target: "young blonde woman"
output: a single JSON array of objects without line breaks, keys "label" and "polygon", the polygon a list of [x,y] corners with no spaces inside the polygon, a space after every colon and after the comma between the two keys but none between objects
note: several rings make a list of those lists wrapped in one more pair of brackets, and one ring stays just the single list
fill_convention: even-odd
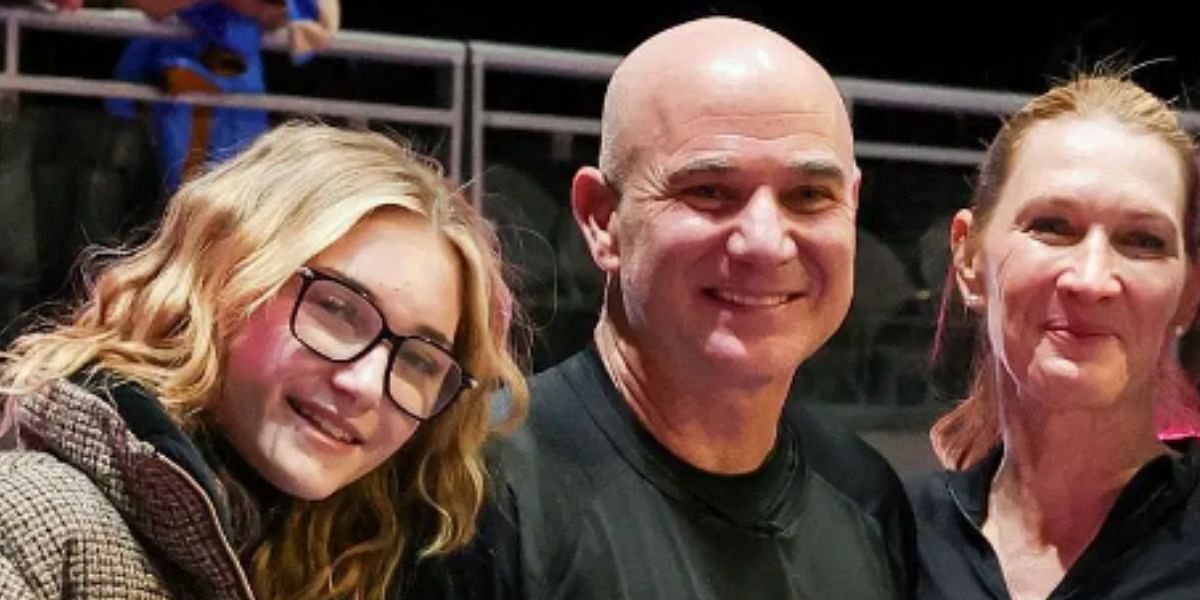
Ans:
[{"label": "young blonde woman", "polygon": [[170,203],[157,233],[142,246],[103,254],[84,298],[64,320],[48,322],[17,339],[6,355],[0,377],[20,450],[0,454],[0,597],[243,598],[380,598],[405,588],[422,557],[458,548],[472,538],[486,478],[479,451],[490,428],[488,397],[499,385],[513,389],[519,415],[525,396],[523,381],[506,348],[513,303],[501,276],[494,237],[479,215],[426,161],[384,136],[295,123],[266,134],[241,155],[183,186]]}]

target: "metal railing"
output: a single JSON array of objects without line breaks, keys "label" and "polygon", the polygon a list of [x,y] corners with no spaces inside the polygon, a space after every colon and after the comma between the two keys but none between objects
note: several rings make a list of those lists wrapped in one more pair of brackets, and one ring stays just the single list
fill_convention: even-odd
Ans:
[{"label": "metal railing", "polygon": [[[620,56],[474,41],[465,42],[342,30],[322,55],[446,69],[451,73],[449,107],[428,107],[268,93],[259,95],[188,93],[171,96],[153,86],[101,79],[29,74],[20,72],[21,35],[23,30],[44,30],[106,37],[180,39],[193,35],[187,27],[172,19],[155,23],[134,10],[84,10],[68,13],[47,12],[28,8],[2,7],[0,12],[5,34],[4,70],[0,75],[0,91],[181,102],[204,106],[258,109],[442,127],[450,131],[448,174],[457,181],[482,174],[486,155],[485,132],[489,129],[599,136],[599,118],[492,109],[484,102],[489,73],[550,76],[565,79],[604,81],[619,64]],[[1023,94],[854,78],[836,79],[851,110],[864,106],[947,114],[1002,115],[1014,111],[1031,98]],[[856,154],[861,158],[966,166],[978,164],[983,155],[978,148],[935,146],[862,139],[856,141]],[[287,53],[287,38],[281,30],[264,37],[264,49]],[[1200,131],[1200,113],[1185,110],[1180,117],[1187,128]],[[465,95],[468,66],[470,70],[471,96],[468,106]],[[470,116],[470,132],[464,128]],[[464,174],[464,160],[470,169]]]},{"label": "metal railing", "polygon": [[[471,126],[471,158],[472,172],[478,177],[484,172],[485,132],[487,128],[592,136],[600,136],[600,115],[592,118],[493,110],[485,105],[485,94],[488,72],[503,72],[527,75],[540,75],[583,80],[606,80],[618,66],[621,56],[565,51],[477,41],[471,41],[469,45],[471,60],[472,117]],[[476,203],[481,202],[482,186],[474,186]]]},{"label": "metal railing", "polygon": [[[621,56],[573,52],[474,41],[469,43],[471,55],[472,119],[472,167],[474,173],[481,173],[484,155],[484,132],[488,128],[598,136],[600,132],[600,119],[495,110],[488,108],[484,102],[488,72],[497,72],[525,75],[548,75],[566,78],[603,81],[608,78],[619,63]],[[916,110],[939,113],[1002,115],[1016,110],[1032,97],[1014,93],[973,90],[948,87],[850,78],[836,78],[837,83],[851,110],[860,105]],[[856,155],[861,158],[907,161],[951,165],[976,165],[984,155],[977,149],[944,147],[860,140],[855,143]]]},{"label": "metal railing", "polygon": [[[471,55],[472,113],[472,164],[474,174],[482,170],[484,130],[488,128],[598,136],[600,131],[599,117],[589,118],[495,110],[483,105],[488,71],[527,75],[545,75],[588,80],[606,80],[615,69],[621,56],[575,52],[473,41],[469,43]],[[1002,116],[1014,112],[1032,99],[1031,95],[1010,92],[979,90],[936,85],[896,82],[843,77],[835,79],[851,111],[860,106],[962,115]],[[860,139],[854,144],[857,158],[903,161],[956,166],[975,166],[983,159],[983,152],[976,148],[923,145]],[[1200,132],[1200,112],[1182,111],[1180,117],[1184,127]]]},{"label": "metal railing", "polygon": [[[486,155],[485,132],[489,129],[599,136],[599,118],[492,109],[484,102],[489,73],[551,76],[566,79],[602,81],[608,78],[620,61],[620,56],[474,41],[465,42],[342,30],[322,55],[448,69],[451,89],[449,107],[428,107],[268,93],[259,95],[188,93],[171,96],[153,86],[102,79],[30,74],[20,72],[21,35],[23,30],[44,30],[106,37],[180,39],[193,35],[186,26],[174,20],[153,22],[137,11],[88,9],[67,13],[48,12],[29,8],[2,7],[5,58],[0,80],[0,91],[127,99],[149,101],[175,101],[204,106],[258,109],[442,127],[448,129],[450,140],[448,174],[457,181],[482,174]],[[1002,115],[1016,110],[1031,98],[1024,94],[852,78],[836,79],[851,110],[863,106],[951,114]],[[976,165],[983,157],[978,148],[935,146],[862,139],[856,141],[856,155],[863,158],[964,166]],[[263,47],[272,52],[287,52],[287,38],[281,30],[265,36]],[[1200,131],[1200,113],[1185,110],[1180,117],[1187,128]],[[470,69],[471,97],[468,106],[465,96],[468,65]],[[466,174],[463,169],[464,157],[470,168]],[[470,116],[470,132],[464,129]]]},{"label": "metal railing", "polygon": [[[466,45],[460,42],[351,31],[341,31],[322,55],[446,69],[451,72],[450,106],[441,108],[400,105],[344,99],[331,99],[279,94],[224,94],[188,93],[170,96],[154,86],[109,80],[27,74],[20,71],[21,34],[23,30],[41,30],[120,38],[147,37],[163,39],[183,39],[193,35],[186,26],[174,20],[155,22],[132,10],[83,10],[67,13],[42,12],[31,8],[0,8],[0,21],[4,21],[5,43],[4,71],[0,75],[0,90],[104,98],[125,98],[146,101],[175,101],[203,106],[260,109],[276,112],[297,113],[443,127],[448,129],[450,142],[448,173],[453,180],[461,180],[465,114],[464,105]],[[288,52],[286,36],[280,31],[265,37],[263,47],[269,51]]]}]

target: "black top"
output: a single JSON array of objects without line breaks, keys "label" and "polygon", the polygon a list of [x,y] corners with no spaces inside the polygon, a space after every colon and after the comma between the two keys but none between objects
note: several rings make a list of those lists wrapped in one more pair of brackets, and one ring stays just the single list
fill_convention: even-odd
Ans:
[{"label": "black top", "polygon": [[642,427],[609,378],[593,346],[532,380],[532,409],[526,424],[514,435],[494,443],[489,449],[495,484],[476,549],[445,561],[441,572],[456,583],[442,597],[561,599],[698,599],[761,598],[848,599],[903,598],[912,579],[901,558],[913,542],[911,513],[898,480],[882,458],[854,435],[818,425],[800,407],[789,407],[779,426],[778,443],[759,470],[743,475],[723,476],[701,471],[675,457]]},{"label": "black top", "polygon": [[[1142,466],[1122,492],[1095,538],[1048,598],[1052,599],[1104,600],[1195,600],[1200,597],[1200,498],[1196,482],[1200,473],[1200,440],[1186,440],[1175,445],[1181,456],[1161,456]],[[941,472],[910,482],[909,488],[918,525],[920,576],[918,598],[954,600],[1003,599],[1010,598],[997,557],[980,530],[986,518],[990,483],[1003,456],[999,448],[970,470]]]}]

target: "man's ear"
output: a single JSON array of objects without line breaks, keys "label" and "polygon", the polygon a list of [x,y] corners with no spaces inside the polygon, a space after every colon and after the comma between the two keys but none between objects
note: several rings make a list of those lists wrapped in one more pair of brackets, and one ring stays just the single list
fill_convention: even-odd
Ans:
[{"label": "man's ear", "polygon": [[862,173],[857,164],[854,164],[852,174],[852,179],[849,186],[849,198],[856,213],[858,209],[859,205],[862,177]]},{"label": "man's ear", "polygon": [[950,241],[955,283],[964,304],[973,311],[981,311],[984,307],[986,297],[979,258],[973,243],[973,212],[967,209],[961,209],[955,215],[950,225]]},{"label": "man's ear", "polygon": [[619,265],[619,229],[616,214],[617,204],[619,199],[601,171],[593,167],[583,167],[576,174],[572,183],[571,204],[574,217],[588,245],[594,262],[605,274],[615,274]]}]

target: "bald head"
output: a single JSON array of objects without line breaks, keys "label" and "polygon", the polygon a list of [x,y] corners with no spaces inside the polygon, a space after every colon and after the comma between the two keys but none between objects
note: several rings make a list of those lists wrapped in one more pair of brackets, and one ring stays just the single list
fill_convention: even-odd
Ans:
[{"label": "bald head", "polygon": [[655,35],[631,52],[614,73],[606,94],[602,122],[600,169],[620,182],[632,164],[645,153],[670,142],[671,136],[697,119],[715,116],[755,119],[803,119],[803,129],[819,128],[832,140],[840,157],[850,164],[853,160],[853,145],[847,112],[833,80],[821,65],[787,39],[759,25],[733,18],[713,17],[685,23]]}]

